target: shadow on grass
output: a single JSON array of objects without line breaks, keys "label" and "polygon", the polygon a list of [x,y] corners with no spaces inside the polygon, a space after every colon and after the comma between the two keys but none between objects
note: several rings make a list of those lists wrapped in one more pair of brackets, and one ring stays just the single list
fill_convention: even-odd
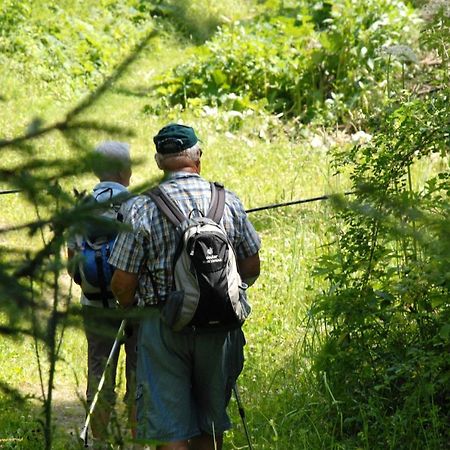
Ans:
[{"label": "shadow on grass", "polygon": [[11,449],[40,449],[44,448],[44,437],[39,419],[42,413],[42,408],[37,402],[37,400],[29,396],[23,396],[18,391],[10,389],[2,383],[0,397],[0,448]]},{"label": "shadow on grass", "polygon": [[[4,383],[1,387],[0,400],[0,449],[40,450],[45,448],[44,435],[42,428],[43,411],[42,406],[36,397],[28,395],[22,395],[19,391],[10,389]],[[52,450],[74,450],[84,448],[84,444],[80,439],[79,435],[85,421],[85,408],[81,399],[73,398],[72,392],[69,399],[55,388],[55,397],[52,408],[53,416],[53,437]],[[115,416],[111,421],[111,435],[110,440],[115,444],[116,448],[126,448],[130,436],[128,430],[121,425],[126,423],[124,405],[118,402]]]}]

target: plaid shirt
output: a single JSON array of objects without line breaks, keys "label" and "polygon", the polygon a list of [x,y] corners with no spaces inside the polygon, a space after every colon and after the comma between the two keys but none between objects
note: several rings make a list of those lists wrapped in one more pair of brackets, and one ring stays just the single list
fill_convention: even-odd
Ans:
[{"label": "plaid shirt", "polygon": [[[123,271],[133,273],[139,273],[138,300],[140,304],[153,305],[158,303],[158,299],[164,301],[167,295],[173,288],[173,259],[177,243],[175,228],[159,210],[151,198],[147,196],[138,196],[129,207],[125,222],[131,225],[133,231],[119,234],[109,261],[114,266]],[[209,209],[211,197],[210,183],[198,175],[185,172],[174,172],[161,186],[170,196],[185,215],[206,215]],[[226,191],[226,203],[224,213],[220,223],[224,228],[234,246],[238,260],[257,254],[261,244],[258,235],[248,219],[243,206],[239,199],[231,191]],[[154,293],[153,284],[158,291],[158,295]]]}]

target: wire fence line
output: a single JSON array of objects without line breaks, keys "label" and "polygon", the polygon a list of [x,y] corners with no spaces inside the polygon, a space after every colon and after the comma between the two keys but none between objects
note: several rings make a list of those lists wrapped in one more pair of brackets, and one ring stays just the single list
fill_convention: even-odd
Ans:
[{"label": "wire fence line", "polygon": [[[334,196],[338,195],[342,195],[346,196],[356,194],[356,191],[349,191],[342,193],[326,194],[321,196],[313,197],[305,199],[299,199],[286,202],[270,204],[248,209],[244,212],[251,213],[266,210],[273,209],[295,205],[309,203],[318,201],[327,200]],[[17,189],[9,190],[0,191],[0,195],[10,194],[23,192],[23,190]]]},{"label": "wire fence line", "polygon": [[327,200],[334,196],[341,195],[347,196],[357,193],[354,191],[347,191],[349,192],[330,194],[305,199],[301,199],[285,202],[266,205],[249,209],[246,210],[246,213],[251,213],[265,210],[272,209],[289,206],[300,204],[309,203],[317,201]]}]

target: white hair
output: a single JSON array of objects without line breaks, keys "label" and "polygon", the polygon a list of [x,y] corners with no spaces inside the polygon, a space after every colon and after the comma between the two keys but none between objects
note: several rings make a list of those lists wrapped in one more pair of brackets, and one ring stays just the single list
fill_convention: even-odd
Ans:
[{"label": "white hair", "polygon": [[102,180],[110,179],[119,176],[122,171],[131,167],[130,148],[129,143],[114,141],[104,141],[98,145],[94,150],[94,154],[99,156],[98,160],[95,164],[94,171],[97,176]]},{"label": "white hair", "polygon": [[177,153],[169,153],[165,154],[161,153],[155,153],[155,159],[158,165],[161,165],[165,160],[176,157],[185,157],[190,159],[195,162],[199,161],[201,156],[201,151],[200,147],[197,142],[195,145],[189,148]]}]

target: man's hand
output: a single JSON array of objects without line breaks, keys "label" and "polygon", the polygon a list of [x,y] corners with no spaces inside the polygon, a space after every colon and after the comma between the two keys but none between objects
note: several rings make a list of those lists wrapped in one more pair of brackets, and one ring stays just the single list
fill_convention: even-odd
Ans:
[{"label": "man's hand", "polygon": [[111,282],[111,288],[117,300],[122,307],[128,307],[134,304],[135,297],[135,293],[137,288],[138,282],[138,274],[131,273],[123,271],[119,269],[115,269]]},{"label": "man's hand", "polygon": [[240,274],[243,281],[249,286],[250,286],[255,282],[258,277],[260,273],[260,263],[259,252],[254,255],[243,259],[239,259],[237,262]]}]

